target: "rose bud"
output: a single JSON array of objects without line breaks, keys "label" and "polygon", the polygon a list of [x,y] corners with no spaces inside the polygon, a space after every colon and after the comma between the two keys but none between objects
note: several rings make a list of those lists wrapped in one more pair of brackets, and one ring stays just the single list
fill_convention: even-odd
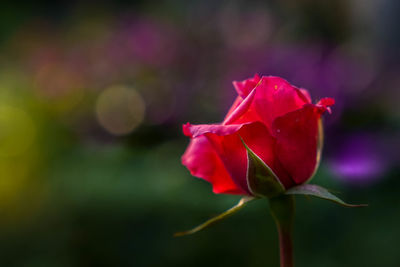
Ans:
[{"label": "rose bud", "polygon": [[321,115],[326,111],[330,112],[330,106],[334,105],[334,100],[330,98],[321,99],[317,104],[312,104],[310,96],[307,90],[295,87],[282,78],[269,76],[260,77],[256,74],[253,78],[240,82],[232,82],[238,95],[222,123],[194,125],[188,123],[182,127],[185,135],[191,138],[190,144],[182,157],[182,162],[194,176],[201,178],[211,183],[214,193],[247,195],[252,196],[270,196],[267,188],[271,185],[270,181],[266,185],[259,177],[263,176],[267,180],[272,177],[284,191],[297,185],[303,184],[310,180],[318,167],[322,143],[322,132]]}]

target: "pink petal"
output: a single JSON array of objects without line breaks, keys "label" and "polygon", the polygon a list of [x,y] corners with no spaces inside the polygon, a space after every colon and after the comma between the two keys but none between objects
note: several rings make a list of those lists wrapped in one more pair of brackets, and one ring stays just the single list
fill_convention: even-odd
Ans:
[{"label": "pink petal", "polygon": [[192,139],[181,160],[183,165],[187,167],[192,175],[204,179],[212,184],[214,193],[237,194],[245,194],[232,180],[219,157],[210,143],[204,135],[196,138]]},{"label": "pink petal", "polygon": [[322,98],[316,105],[320,108],[322,112],[327,111],[329,112],[327,113],[331,113],[331,109],[330,106],[333,106],[335,104],[335,100],[332,98]]},{"label": "pink petal", "polygon": [[257,86],[253,89],[235,110],[228,116],[224,122],[224,124],[236,124],[260,120],[264,122],[267,127],[271,128],[274,119],[287,113],[300,108],[305,104],[310,104],[310,98],[306,89],[299,89],[293,86],[283,79],[278,77],[263,76]]},{"label": "pink petal", "polygon": [[183,131],[186,136],[194,138],[203,135],[207,133],[212,133],[216,135],[221,136],[229,135],[235,133],[241,128],[245,125],[251,123],[250,121],[249,123],[243,124],[234,124],[230,125],[216,124],[206,124],[192,125],[189,123],[183,125]]},{"label": "pink petal", "polygon": [[306,89],[300,88],[299,90],[301,94],[302,94],[305,99],[305,102],[308,103],[312,103],[311,97],[309,93]]},{"label": "pink petal", "polygon": [[260,80],[260,78],[258,74],[254,74],[256,75],[252,78],[242,81],[234,81],[233,84],[239,96],[243,98],[243,99],[247,97],[247,96],[256,86]]},{"label": "pink petal", "polygon": [[295,182],[301,184],[307,181],[311,176],[316,168],[317,160],[318,127],[318,123],[323,112],[319,106],[308,104],[302,108],[288,113],[275,119],[272,128],[272,133],[277,139],[277,145],[276,152],[279,160]]},{"label": "pink petal", "polygon": [[243,100],[243,98],[239,96],[237,96],[234,102],[227,113],[224,120],[225,120],[229,117],[231,113],[236,110],[236,108],[240,105]]},{"label": "pink petal", "polygon": [[294,184],[280,164],[276,159],[274,153],[276,142],[275,138],[271,136],[267,128],[260,122],[254,122],[256,123],[246,124],[239,128],[237,132],[226,135],[220,135],[214,132],[209,132],[204,135],[209,139],[233,180],[241,189],[246,191],[249,194],[251,194],[248,189],[246,174],[247,174],[247,152],[240,138],[240,136],[253,152],[257,154],[276,174],[285,186],[289,186]]},{"label": "pink petal", "polygon": [[251,108],[252,103],[257,91],[254,88],[249,95],[238,105],[236,109],[231,112],[225,119],[223,122],[224,125],[233,124],[233,123],[238,124],[244,123],[245,122],[249,122],[261,120],[256,112],[255,108]]},{"label": "pink petal", "polygon": [[303,105],[308,103],[308,99],[304,95],[299,89],[293,86],[285,80],[281,78],[277,77],[273,77],[263,77],[261,83],[257,88],[258,92],[254,100],[254,105],[256,110],[260,117],[261,117],[268,127],[271,127],[273,121],[278,117],[283,115],[287,113],[298,109],[302,107]]},{"label": "pink petal", "polygon": [[323,98],[316,104],[319,105],[327,107],[332,106],[335,104],[335,100],[332,98]]}]

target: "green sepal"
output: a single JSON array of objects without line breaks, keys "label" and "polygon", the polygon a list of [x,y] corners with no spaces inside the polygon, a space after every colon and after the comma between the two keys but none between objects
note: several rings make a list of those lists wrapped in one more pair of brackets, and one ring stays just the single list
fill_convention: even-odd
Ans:
[{"label": "green sepal", "polygon": [[252,151],[242,140],[243,143],[247,151],[247,157],[248,161],[247,168],[247,182],[249,190],[254,196],[271,198],[282,194],[286,191],[284,187],[278,178],[267,164]]},{"label": "green sepal", "polygon": [[326,189],[320,186],[311,184],[303,184],[291,188],[285,192],[285,194],[290,195],[303,195],[312,196],[331,201],[337,204],[347,207],[364,207],[369,205],[363,204],[356,205],[352,204],[348,204],[343,201],[331,193]]},{"label": "green sepal", "polygon": [[193,234],[202,230],[226,218],[232,215],[238,211],[242,208],[252,200],[256,198],[248,196],[241,198],[241,200],[235,206],[215,217],[212,218],[190,230],[181,232],[178,232],[174,234],[175,237],[189,235]]}]

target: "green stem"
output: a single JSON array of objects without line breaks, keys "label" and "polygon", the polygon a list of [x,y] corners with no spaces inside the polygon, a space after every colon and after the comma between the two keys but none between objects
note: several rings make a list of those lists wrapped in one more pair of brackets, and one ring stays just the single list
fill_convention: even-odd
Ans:
[{"label": "green stem", "polygon": [[293,252],[293,248],[292,235],[293,231],[294,211],[294,200],[293,196],[287,195],[283,195],[278,197],[272,198],[270,200],[270,207],[271,213],[276,223],[278,231],[279,236],[280,250],[280,267],[294,267]]}]

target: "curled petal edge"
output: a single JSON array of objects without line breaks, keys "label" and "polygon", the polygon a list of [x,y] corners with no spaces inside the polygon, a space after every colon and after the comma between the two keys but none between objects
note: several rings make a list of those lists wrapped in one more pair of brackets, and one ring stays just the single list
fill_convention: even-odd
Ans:
[{"label": "curled petal edge", "polygon": [[236,124],[227,125],[215,124],[203,124],[193,125],[189,123],[184,124],[183,127],[183,131],[186,136],[193,138],[209,133],[211,133],[215,134],[219,136],[223,136],[233,134],[240,130],[243,126],[253,123],[260,123],[258,122],[246,122],[248,123]]}]

